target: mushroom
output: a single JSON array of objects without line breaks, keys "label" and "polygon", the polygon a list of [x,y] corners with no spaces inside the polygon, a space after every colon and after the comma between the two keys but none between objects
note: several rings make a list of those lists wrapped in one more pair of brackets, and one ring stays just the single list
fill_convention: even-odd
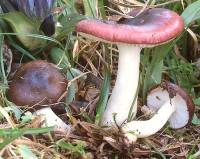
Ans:
[{"label": "mushroom", "polygon": [[86,19],[79,22],[76,26],[76,30],[79,34],[92,39],[101,41],[109,43],[117,44],[119,51],[119,57],[117,77],[116,82],[111,95],[108,102],[106,109],[102,116],[101,123],[103,125],[113,126],[114,124],[113,114],[116,113],[116,123],[119,125],[123,123],[128,117],[129,112],[132,104],[134,104],[133,111],[133,118],[137,111],[137,102],[133,103],[137,91],[139,75],[140,56],[140,52],[142,48],[147,47],[152,47],[161,44],[165,43],[175,38],[183,31],[184,27],[184,23],[182,19],[179,15],[172,11],[166,9],[160,8],[147,9],[139,15],[137,14],[142,10],[137,8],[128,14],[134,18],[122,18],[118,21],[106,21],[90,19]]},{"label": "mushroom", "polygon": [[156,113],[151,119],[144,121],[132,121],[128,123],[125,124],[122,128],[122,130],[128,138],[130,142],[134,141],[138,138],[142,138],[147,137],[154,134],[160,130],[166,123],[168,120],[170,125],[170,127],[174,129],[178,129],[183,127],[187,125],[187,124],[191,122],[194,112],[194,105],[192,99],[183,89],[176,85],[168,82],[165,82],[151,90],[148,94],[147,97],[147,106]]},{"label": "mushroom", "polygon": [[42,108],[42,106],[55,103],[60,99],[66,95],[67,85],[68,83],[64,75],[60,73],[56,67],[52,64],[42,60],[32,61],[27,63],[23,65],[18,69],[14,75],[12,80],[9,85],[9,88],[7,93],[8,99],[14,103],[19,106],[23,106],[23,107],[27,106],[30,108],[32,107],[37,110],[33,114],[40,115],[44,115],[46,123],[46,126],[55,126],[55,128],[67,129],[70,127],[62,121],[51,109],[50,107],[46,106]]}]

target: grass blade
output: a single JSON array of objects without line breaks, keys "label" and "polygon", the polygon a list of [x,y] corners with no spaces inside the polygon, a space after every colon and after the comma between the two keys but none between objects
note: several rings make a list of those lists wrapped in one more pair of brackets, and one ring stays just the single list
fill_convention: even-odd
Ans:
[{"label": "grass blade", "polygon": [[21,53],[25,55],[31,59],[33,60],[37,60],[36,59],[32,54],[31,56],[31,53],[26,50],[19,45],[9,36],[8,35],[9,43],[10,45],[16,49]]},{"label": "grass blade", "polygon": [[[8,82],[7,81],[5,70],[3,60],[4,59],[3,54],[3,48],[4,36],[2,35],[0,35],[0,71],[2,75],[3,84],[7,86]],[[0,28],[0,33],[2,33],[2,31]]]},{"label": "grass blade", "polygon": [[186,27],[188,27],[190,23],[200,18],[200,0],[197,1],[189,5],[184,11],[181,16],[183,17],[185,24]]},{"label": "grass blade", "polygon": [[104,111],[106,107],[109,94],[110,84],[111,76],[110,71],[106,65],[103,66],[105,66],[104,69],[104,78],[101,89],[100,93],[99,100],[96,106],[96,114],[95,123],[99,123],[99,122]]},{"label": "grass blade", "polygon": [[83,0],[84,7],[85,11],[85,15],[89,17],[97,17],[96,11],[97,5],[97,1],[95,0]]},{"label": "grass blade", "polygon": [[19,128],[11,129],[10,128],[4,129],[0,129],[0,138],[4,138],[5,139],[4,141],[0,143],[0,149],[4,148],[6,145],[10,143],[14,140],[24,135],[31,135],[45,133],[49,132],[53,130],[53,127],[47,127],[43,128],[38,128],[22,129],[24,128],[18,129]]}]

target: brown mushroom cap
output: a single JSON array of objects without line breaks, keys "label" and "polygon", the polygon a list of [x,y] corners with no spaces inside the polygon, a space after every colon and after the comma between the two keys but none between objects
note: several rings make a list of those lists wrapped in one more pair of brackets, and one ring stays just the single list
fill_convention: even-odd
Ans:
[{"label": "brown mushroom cap", "polygon": [[140,11],[140,9],[136,9],[129,13],[129,15],[135,18],[123,18],[117,22],[113,21],[105,21],[89,19],[83,20],[78,23],[76,27],[76,31],[80,33],[86,34],[90,36],[95,37],[104,41],[115,43],[137,44],[148,45],[154,45],[167,42],[168,41],[175,38],[179,34],[183,31],[184,27],[184,23],[182,18],[176,13],[172,11],[166,9],[160,8],[155,8],[151,9],[147,9],[143,12],[141,14],[137,15]]},{"label": "brown mushroom cap", "polygon": [[32,61],[27,63],[23,65],[18,69],[9,85],[9,89],[8,90],[7,95],[10,101],[11,101],[17,105],[22,106],[28,105],[47,104],[53,103],[57,101],[67,89],[67,81],[65,77],[62,73],[60,73],[56,66],[52,64],[45,61],[39,60],[35,60],[37,61]]},{"label": "brown mushroom cap", "polygon": [[190,123],[194,114],[194,111],[195,107],[191,96],[189,96],[187,92],[178,86],[169,82],[165,82],[155,87],[148,93],[147,100],[147,106],[151,109],[156,111],[167,101],[171,100],[173,104],[174,104],[176,108],[175,112],[171,115],[170,120],[169,118],[170,127],[176,129],[181,128]]}]

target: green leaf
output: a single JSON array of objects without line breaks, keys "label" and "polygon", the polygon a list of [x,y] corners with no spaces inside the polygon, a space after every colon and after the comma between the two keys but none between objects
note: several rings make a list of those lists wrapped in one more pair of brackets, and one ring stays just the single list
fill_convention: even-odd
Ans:
[{"label": "green leaf", "polygon": [[14,105],[9,103],[7,107],[5,105],[4,108],[7,112],[11,112],[14,113],[15,116],[17,120],[19,120],[23,112],[21,111],[23,110],[18,109],[20,108]]},{"label": "green leaf", "polygon": [[36,134],[45,133],[49,132],[53,130],[53,127],[47,127],[43,128],[31,128],[27,129],[23,128],[19,129],[19,128],[10,129],[12,128],[0,129],[0,138],[4,139],[3,142],[0,143],[0,150],[6,146],[6,145],[10,143],[14,140],[24,135],[32,135]]},{"label": "green leaf", "polygon": [[[75,97],[76,92],[78,91],[77,86],[78,85],[74,82],[72,82],[68,89],[68,93],[65,100],[65,104],[68,106],[73,100]],[[68,80],[72,80],[74,77],[69,70],[67,73],[67,78]]]},{"label": "green leaf", "polygon": [[19,147],[18,145],[18,150],[21,155],[23,159],[38,159],[36,155],[32,152],[28,146],[24,145],[20,145]]},{"label": "green leaf", "polygon": [[200,18],[200,0],[197,1],[189,5],[184,11],[181,16],[183,17],[185,24],[186,27],[188,27],[190,23]]},{"label": "green leaf", "polygon": [[83,0],[84,7],[85,11],[85,15],[89,17],[97,17],[96,10],[97,6],[97,2],[99,1],[96,0]]},{"label": "green leaf", "polygon": [[102,115],[105,110],[107,103],[109,94],[110,86],[110,82],[111,76],[110,71],[106,65],[104,65],[104,78],[101,89],[100,93],[99,100],[97,103],[96,108],[96,114],[95,123],[99,123],[100,119],[101,119]]},{"label": "green leaf", "polygon": [[65,16],[64,16],[60,19],[61,27],[57,27],[56,29],[55,38],[60,41],[61,40],[65,38],[66,38],[66,36],[70,33],[75,30],[75,27],[78,22],[86,18],[87,17],[74,13],[70,14],[69,14]]},{"label": "green leaf", "polygon": [[54,127],[46,127],[42,128],[37,128],[23,129],[19,129],[22,130],[24,135],[29,135],[27,134],[31,135],[30,134],[32,135],[37,134],[47,133],[51,131],[53,131]]},{"label": "green leaf", "polygon": [[[62,49],[63,47],[63,45],[57,40],[51,37],[46,36],[37,34],[33,34],[27,33],[29,34],[25,33],[0,33],[0,35],[6,35],[21,36],[28,37],[32,38],[39,39],[52,42],[53,43],[58,44]],[[40,48],[44,48],[46,46],[44,45],[40,45]],[[34,48],[35,49],[38,47]],[[29,49],[31,49],[30,47]]]},{"label": "green leaf", "polygon": [[84,144],[80,142],[81,143],[77,143],[73,145],[73,144],[65,142],[66,141],[61,140],[56,143],[59,147],[60,147],[69,151],[72,153],[78,154],[77,153],[80,155],[84,155],[85,153],[84,147],[85,148]]},{"label": "green leaf", "polygon": [[[1,77],[0,75],[0,78],[3,82],[4,85],[7,85],[8,84],[6,75],[4,65],[3,58],[4,60],[3,53],[3,46],[4,36],[2,35],[0,35],[0,71],[2,75]],[[2,31],[0,28],[0,33],[2,33]]]},{"label": "green leaf", "polygon": [[21,124],[27,123],[27,122],[31,121],[33,117],[32,113],[26,113],[25,115],[21,116]]},{"label": "green leaf", "polygon": [[106,14],[105,9],[104,0],[98,0],[98,6],[101,16],[101,18],[105,19],[106,18]]},{"label": "green leaf", "polygon": [[10,37],[12,36],[8,36],[9,42],[10,45],[19,51],[19,53],[21,53],[33,60],[36,60],[36,58],[28,51],[23,48],[16,42]]},{"label": "green leaf", "polygon": [[[13,132],[13,134],[9,134],[6,138],[5,141],[1,142],[0,145],[0,151],[2,149],[7,145],[19,137],[23,135],[24,134],[20,131],[18,132]],[[0,137],[3,136],[5,135],[1,135],[2,132],[0,130]],[[7,130],[2,130],[5,131]]]},{"label": "green leaf", "polygon": [[192,122],[192,124],[199,126],[200,126],[200,120],[197,116],[196,113],[193,117]]},{"label": "green leaf", "polygon": [[189,155],[187,159],[199,159],[200,155],[200,150],[198,150],[198,151],[193,154],[194,155]]},{"label": "green leaf", "polygon": [[193,101],[195,105],[200,105],[200,97],[193,100]]},{"label": "green leaf", "polygon": [[[142,91],[143,103],[145,100],[147,91],[152,87],[155,85],[160,83],[161,81],[163,66],[163,60],[164,58],[173,46],[175,41],[172,41],[168,43],[157,47],[152,50],[152,58],[151,62],[143,63],[145,66],[143,70],[141,75],[145,76],[142,78],[141,76],[141,79],[143,79]],[[143,59],[147,61],[150,58],[146,58],[146,56],[149,57],[149,55],[150,51],[147,51],[144,55]]]},{"label": "green leaf", "polygon": [[10,12],[8,13],[0,14],[0,18],[4,19],[7,23],[8,22],[11,27],[13,31],[13,32],[18,34],[17,37],[24,46],[29,49],[32,50],[39,48],[40,48],[45,45],[46,41],[46,40],[40,38],[36,38],[29,36],[21,36],[20,34],[24,35],[25,34],[31,34],[29,35],[36,34],[42,34],[40,35],[44,34],[39,30],[40,24],[32,21],[26,16],[23,13],[19,12]]},{"label": "green leaf", "polygon": [[50,56],[53,61],[56,65],[59,65],[57,66],[63,70],[64,73],[65,71],[65,74],[70,67],[71,69],[71,65],[67,56],[65,53],[66,52],[61,49],[56,47],[55,47],[53,48],[52,48],[50,52]]},{"label": "green leaf", "polygon": [[154,67],[156,68],[152,71],[151,78],[154,83],[157,84],[161,83],[161,79],[162,75],[161,77],[163,65],[163,60],[162,60],[157,63],[157,67]]},{"label": "green leaf", "polygon": [[135,108],[135,104],[138,96],[139,90],[140,85],[139,87],[139,80],[138,83],[136,93],[134,97],[134,99],[130,108],[128,116],[127,122],[129,122],[133,120],[137,112],[135,112],[135,109],[137,111],[137,108]]},{"label": "green leaf", "polygon": [[[68,93],[65,100],[65,103],[67,106],[74,100],[75,96],[75,95],[78,90],[77,82],[76,81],[72,81],[74,82],[71,82],[71,84],[68,89]],[[67,79],[70,80],[72,80],[77,77],[81,75],[82,74],[84,73],[79,70],[74,68],[70,68],[67,73],[66,76],[67,74]],[[78,79],[82,80],[85,80],[87,77],[88,76],[84,75]]]}]

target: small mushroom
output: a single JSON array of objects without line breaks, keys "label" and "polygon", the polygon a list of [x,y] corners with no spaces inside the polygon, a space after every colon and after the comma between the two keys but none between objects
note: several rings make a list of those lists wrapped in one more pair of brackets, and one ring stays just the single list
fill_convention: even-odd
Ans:
[{"label": "small mushroom", "polygon": [[67,85],[68,83],[65,76],[61,73],[59,71],[56,66],[52,64],[42,60],[35,60],[37,61],[32,61],[25,64],[20,67],[13,76],[12,80],[9,85],[9,88],[7,93],[8,99],[14,103],[19,106],[23,106],[23,107],[27,106],[38,111],[33,112],[37,115],[44,115],[46,122],[46,126],[54,126],[57,128],[66,129],[70,127],[62,121],[51,109],[48,105],[42,108],[42,105],[46,105],[55,103],[66,95]]},{"label": "small mushroom", "polygon": [[[175,38],[183,31],[184,27],[184,23],[182,19],[179,15],[172,11],[166,9],[160,8],[147,9],[139,15],[138,14],[142,10],[137,8],[128,14],[134,18],[123,18],[118,21],[106,21],[91,19],[86,19],[79,22],[76,27],[76,31],[81,35],[96,40],[110,43],[117,44],[119,51],[119,57],[117,77],[116,82],[104,113],[101,120],[101,125],[106,125],[110,126],[115,125],[113,118],[113,114],[116,113],[116,122],[119,126],[127,119],[132,104],[136,95],[138,83],[139,75],[140,55],[141,49],[147,47],[151,47],[165,43]],[[134,103],[133,114],[134,117],[137,111],[137,102]]]},{"label": "small mushroom", "polygon": [[169,121],[170,127],[174,129],[178,129],[183,127],[187,125],[187,124],[191,122],[194,112],[194,105],[192,99],[183,89],[176,85],[168,82],[165,82],[150,91],[147,97],[147,106],[156,113],[151,119],[144,121],[132,121],[128,123],[125,124],[122,128],[122,130],[128,138],[130,142],[134,141],[138,138],[142,138],[147,137],[156,133],[157,132]]}]

